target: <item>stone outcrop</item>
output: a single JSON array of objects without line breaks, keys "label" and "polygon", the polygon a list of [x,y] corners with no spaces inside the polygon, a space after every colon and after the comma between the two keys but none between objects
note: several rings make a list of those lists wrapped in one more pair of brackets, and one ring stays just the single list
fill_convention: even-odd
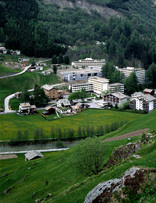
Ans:
[{"label": "stone outcrop", "polygon": [[123,187],[125,187],[132,190],[135,194],[140,184],[143,182],[144,178],[144,169],[143,169],[136,167],[132,167],[132,168],[126,171],[122,177],[123,178],[117,179],[115,179],[104,182],[97,185],[93,190],[89,192],[85,199],[85,203],[101,203],[112,202],[113,193],[115,192],[119,192]]},{"label": "stone outcrop", "polygon": [[100,6],[92,3],[90,3],[84,0],[44,0],[45,3],[52,4],[50,3],[57,4],[61,9],[62,7],[62,9],[67,7],[71,8],[75,8],[77,7],[82,9],[86,11],[87,11],[87,13],[91,14],[93,10],[97,12],[102,16],[107,19],[109,17],[114,16],[118,17],[123,18],[123,15],[119,12],[107,7]]},{"label": "stone outcrop", "polygon": [[135,153],[139,150],[141,146],[141,142],[139,141],[135,143],[129,143],[126,145],[118,147],[115,151],[113,151],[111,156],[108,161],[106,165],[108,167],[110,167],[124,160],[129,157]]}]

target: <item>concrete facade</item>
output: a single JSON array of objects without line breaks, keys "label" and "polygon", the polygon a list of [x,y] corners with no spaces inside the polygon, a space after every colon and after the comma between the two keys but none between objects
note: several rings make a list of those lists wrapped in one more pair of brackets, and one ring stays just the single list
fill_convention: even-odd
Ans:
[{"label": "concrete facade", "polygon": [[105,59],[97,60],[98,59],[95,60],[91,58],[87,58],[85,59],[80,59],[82,60],[72,62],[72,64],[71,65],[79,68],[84,66],[85,67],[90,67],[88,66],[93,67],[102,67],[105,63]]}]

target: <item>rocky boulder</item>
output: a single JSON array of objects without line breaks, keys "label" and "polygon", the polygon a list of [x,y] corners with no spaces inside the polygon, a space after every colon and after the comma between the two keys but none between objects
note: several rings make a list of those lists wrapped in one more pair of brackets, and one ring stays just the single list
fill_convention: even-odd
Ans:
[{"label": "rocky boulder", "polygon": [[125,187],[132,190],[135,194],[140,184],[143,182],[144,178],[144,169],[143,169],[136,167],[132,167],[132,168],[126,171],[122,177],[123,178],[117,179],[115,179],[104,182],[97,185],[93,190],[89,192],[85,199],[85,203],[101,203],[112,202],[113,193],[116,191],[117,192],[118,192],[124,187]]}]

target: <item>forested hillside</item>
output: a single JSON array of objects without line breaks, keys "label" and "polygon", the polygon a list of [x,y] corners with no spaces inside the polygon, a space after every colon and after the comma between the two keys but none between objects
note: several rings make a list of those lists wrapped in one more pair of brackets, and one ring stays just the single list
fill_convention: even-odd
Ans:
[{"label": "forested hillside", "polygon": [[[156,7],[152,0],[98,0],[90,0],[82,1],[72,0],[68,1],[52,0],[0,0],[0,42],[5,44],[6,47],[10,49],[20,49],[25,54],[31,56],[36,56],[51,57],[54,55],[65,54],[69,47],[73,47],[68,52],[73,59],[77,58],[92,57],[100,58],[105,56],[121,67],[125,66],[126,61],[139,61],[141,67],[148,68],[153,62],[156,63]],[[96,45],[96,41],[105,42],[105,45]]]}]

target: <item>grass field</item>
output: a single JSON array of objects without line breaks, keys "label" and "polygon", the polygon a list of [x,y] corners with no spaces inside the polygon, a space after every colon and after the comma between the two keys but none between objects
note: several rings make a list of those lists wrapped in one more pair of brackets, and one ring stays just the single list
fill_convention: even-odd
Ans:
[{"label": "grass field", "polygon": [[21,75],[8,78],[0,79],[0,107],[3,108],[4,106],[4,99],[9,95],[18,91],[23,91],[25,88],[28,89],[34,88],[35,84],[42,85],[46,84],[50,84],[59,83],[59,79],[56,75],[52,74],[47,76],[42,75],[39,73],[38,73],[27,72],[25,73]]},{"label": "grass field", "polygon": [[116,132],[113,132],[108,134],[104,136],[105,138],[110,137],[112,137],[120,135],[131,132],[137,130],[141,129],[148,128],[151,130],[155,130],[156,132],[156,110],[153,110],[152,112],[141,117],[136,119],[137,120],[133,120],[128,123],[122,128]]},{"label": "grass field", "polygon": [[[69,162],[72,151],[74,147],[69,150],[62,152],[58,152],[44,153],[45,158],[26,162],[24,160],[24,155],[22,154],[18,155],[19,159],[2,160],[0,161],[1,167],[0,193],[10,187],[14,188],[6,195],[1,195],[1,203],[9,202],[15,203],[22,202],[22,203],[33,202],[37,199],[46,197],[50,192],[51,198],[46,200],[49,202],[60,203],[82,203],[89,191],[93,189],[96,185],[100,183],[114,178],[118,178],[128,169],[133,166],[137,166],[148,167],[152,168],[156,167],[156,161],[155,157],[156,151],[156,143],[151,143],[150,145],[146,146],[136,153],[143,158],[137,159],[131,157],[115,166],[105,170],[96,175],[90,177],[86,177],[77,173]],[[111,154],[112,150],[121,145],[127,144],[127,140],[119,140],[121,141],[103,143],[103,148],[104,146],[106,150],[105,157],[105,163]],[[150,200],[155,198],[155,194],[142,194],[145,199],[145,202],[152,202]],[[137,137],[131,139],[131,143],[139,138]],[[22,180],[26,177],[24,181]]]},{"label": "grass field", "polygon": [[117,122],[128,120],[126,121],[131,121],[144,116],[143,114],[139,114],[123,112],[116,111],[104,110],[89,109],[87,110],[82,112],[76,115],[72,116],[64,117],[65,118],[49,121],[45,120],[42,116],[38,115],[19,116],[15,114],[4,115],[0,115],[1,128],[0,129],[0,139],[3,140],[8,140],[16,136],[18,130],[19,130],[23,131],[27,129],[29,132],[29,139],[33,137],[35,128],[36,129],[42,128],[46,136],[50,137],[50,132],[52,127],[55,128],[61,128],[63,132],[65,128],[66,129],[71,128],[75,130],[75,136],[77,136],[77,133],[79,126],[84,127],[88,125],[93,125],[96,129],[96,127],[102,125],[104,128],[106,124],[110,124],[115,121],[119,121]]},{"label": "grass field", "polygon": [[1,64],[0,65],[0,76],[6,75],[10,73],[15,73],[20,72],[6,67]]}]

